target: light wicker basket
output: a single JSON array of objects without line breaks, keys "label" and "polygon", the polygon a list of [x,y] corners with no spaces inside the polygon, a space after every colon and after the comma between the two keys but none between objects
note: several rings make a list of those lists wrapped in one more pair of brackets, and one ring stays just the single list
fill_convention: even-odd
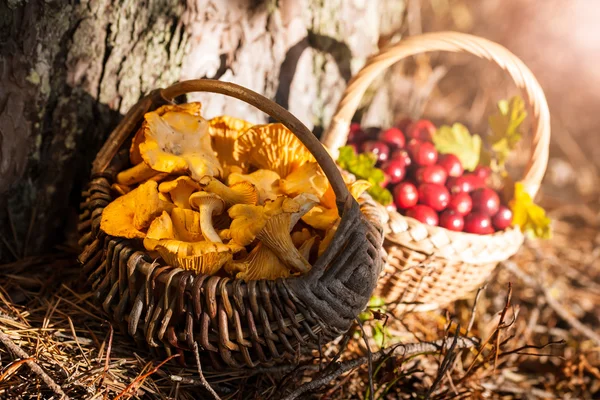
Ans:
[{"label": "light wicker basket", "polygon": [[[192,349],[195,342],[199,344],[201,358],[208,359],[215,368],[244,368],[296,362],[303,353],[315,349],[348,330],[356,317],[365,307],[374,289],[383,264],[382,250],[383,228],[367,202],[360,206],[350,194],[335,164],[319,141],[298,119],[278,105],[258,94],[235,84],[211,80],[192,80],[154,91],[133,107],[109,137],[94,161],[91,181],[84,193],[79,225],[81,252],[82,275],[103,310],[125,331],[141,344],[155,351],[159,357],[179,353],[178,361],[183,364],[193,359]],[[263,280],[245,282],[216,275],[208,276],[170,266],[161,260],[152,260],[139,240],[111,237],[100,229],[102,210],[114,199],[110,189],[117,173],[129,166],[128,150],[130,141],[140,125],[144,114],[187,93],[199,91],[219,93],[245,101],[280,121],[296,135],[313,155],[329,180],[334,191],[341,221],[332,241],[307,274],[273,281]]]},{"label": "light wicker basket", "polygon": [[[466,297],[486,281],[497,264],[515,254],[523,242],[523,236],[519,229],[512,228],[490,235],[479,235],[450,231],[440,227],[429,226],[395,212],[390,212],[388,217],[384,247],[388,254],[386,263],[375,294],[382,297],[397,312],[433,310],[459,299]],[[346,143],[351,120],[365,92],[371,83],[390,66],[407,57],[433,51],[463,52],[494,62],[509,74],[523,94],[530,107],[532,142],[530,157],[522,181],[527,191],[533,198],[539,189],[548,161],[550,134],[550,116],[545,96],[539,84],[531,72],[520,59],[500,45],[485,39],[457,32],[437,32],[406,38],[397,44],[384,49],[369,59],[364,66],[349,83],[339,104],[330,126],[321,139],[332,155],[337,158],[337,149]]]}]

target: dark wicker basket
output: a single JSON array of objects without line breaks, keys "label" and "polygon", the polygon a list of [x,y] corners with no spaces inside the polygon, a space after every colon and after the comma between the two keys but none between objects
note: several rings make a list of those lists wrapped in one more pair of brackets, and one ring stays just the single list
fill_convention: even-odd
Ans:
[{"label": "dark wicker basket", "polygon": [[[79,257],[84,278],[106,313],[137,341],[157,350],[159,354],[180,354],[179,361],[185,364],[196,341],[203,358],[209,357],[214,367],[239,368],[295,361],[306,350],[313,349],[346,332],[359,312],[364,309],[375,287],[382,265],[382,225],[368,219],[378,213],[366,211],[363,215],[358,204],[349,193],[334,162],[320,143],[303,124],[283,108],[254,92],[234,84],[210,80],[193,80],[178,83],[168,88],[155,90],[135,105],[112,133],[94,161],[91,181],[85,191],[79,227],[82,252]],[[219,93],[240,99],[265,112],[288,127],[305,145],[319,163],[334,189],[341,221],[332,243],[306,275],[273,281],[262,280],[249,282],[217,276],[205,276],[153,261],[138,241],[109,236],[100,230],[101,211],[113,200],[110,188],[117,173],[129,166],[127,148],[145,114],[181,95],[195,91]]]}]

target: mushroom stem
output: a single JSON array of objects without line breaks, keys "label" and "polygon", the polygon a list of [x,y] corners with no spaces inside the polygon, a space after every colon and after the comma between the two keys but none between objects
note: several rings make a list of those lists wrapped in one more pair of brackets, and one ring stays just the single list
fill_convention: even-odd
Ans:
[{"label": "mushroom stem", "polygon": [[296,248],[293,243],[289,233],[290,221],[290,214],[285,213],[275,216],[269,219],[264,227],[256,237],[266,246],[287,266],[297,272],[304,273],[308,272],[312,268],[309,263]]},{"label": "mushroom stem", "polygon": [[125,185],[131,185],[147,180],[151,178],[159,172],[154,170],[144,162],[143,162],[136,165],[117,174],[116,181],[118,184]]},{"label": "mushroom stem", "polygon": [[215,206],[211,204],[204,204],[199,207],[200,215],[200,225],[202,233],[207,240],[211,242],[222,243],[222,241],[219,235],[213,227],[212,216],[215,209]]}]

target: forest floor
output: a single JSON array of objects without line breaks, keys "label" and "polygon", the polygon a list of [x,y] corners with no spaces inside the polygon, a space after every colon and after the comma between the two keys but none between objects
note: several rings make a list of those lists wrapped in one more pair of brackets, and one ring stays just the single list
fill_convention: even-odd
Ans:
[{"label": "forest floor", "polygon": [[[380,309],[362,314],[364,333],[359,326],[352,327],[350,335],[323,349],[315,359],[294,367],[251,372],[221,373],[205,368],[204,375],[223,399],[277,399],[284,398],[369,399],[371,389],[376,399],[413,398],[447,399],[456,398],[600,399],[600,308],[600,230],[597,204],[562,205],[547,198],[543,203],[554,221],[554,237],[546,241],[527,241],[519,253],[497,268],[488,285],[470,300],[460,301],[443,310],[395,317]],[[185,369],[168,364],[162,365],[110,324],[89,296],[76,291],[79,269],[73,252],[65,251],[41,257],[29,257],[0,267],[0,361],[0,398],[59,398],[56,394],[62,391],[71,398],[110,399],[144,398],[157,399],[182,399],[209,398],[195,368]]]}]

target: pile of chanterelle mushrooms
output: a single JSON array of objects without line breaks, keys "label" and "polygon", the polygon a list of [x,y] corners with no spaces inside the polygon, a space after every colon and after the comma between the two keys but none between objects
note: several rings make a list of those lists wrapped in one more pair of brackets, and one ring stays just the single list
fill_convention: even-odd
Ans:
[{"label": "pile of chanterelle mushrooms", "polygon": [[[132,141],[130,156],[132,167],[119,173],[112,188],[119,196],[104,209],[100,228],[108,235],[143,241],[143,245],[154,258],[163,260],[166,264],[206,274],[226,274],[243,280],[274,279],[307,272],[316,258],[325,251],[332,239],[340,219],[331,186],[314,158],[297,138],[281,124],[253,125],[245,121],[226,116],[206,120],[200,115],[201,103],[189,103],[180,105],[168,105],[146,114],[142,126]],[[371,185],[367,181],[347,181],[352,196],[357,197]]]}]

